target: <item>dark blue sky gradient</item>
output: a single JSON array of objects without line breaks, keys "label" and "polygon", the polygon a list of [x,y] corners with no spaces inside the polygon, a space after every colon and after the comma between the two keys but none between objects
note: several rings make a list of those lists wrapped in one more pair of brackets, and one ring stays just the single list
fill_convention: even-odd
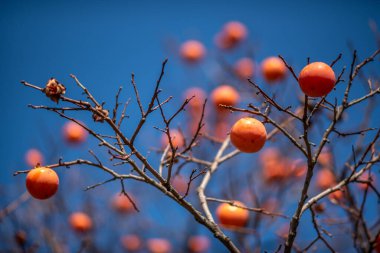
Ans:
[{"label": "dark blue sky gradient", "polygon": [[[182,99],[182,92],[189,86],[202,86],[209,91],[224,78],[212,76],[220,70],[215,60],[217,52],[212,39],[226,21],[237,20],[245,24],[249,31],[249,41],[253,46],[255,60],[259,62],[269,56],[281,54],[292,64],[297,73],[302,69],[308,56],[313,61],[331,62],[340,53],[344,54],[342,62],[337,65],[337,69],[350,63],[351,57],[350,46],[358,50],[359,59],[369,56],[376,48],[376,42],[368,24],[371,19],[380,25],[380,1],[183,1],[6,1],[0,3],[0,99],[2,140],[0,144],[0,185],[3,190],[17,189],[7,194],[16,196],[23,191],[24,176],[13,177],[12,172],[21,169],[28,169],[24,162],[24,154],[29,148],[36,147],[51,155],[49,162],[56,162],[57,152],[69,160],[83,154],[96,143],[92,140],[80,147],[70,148],[62,144],[61,128],[65,121],[52,113],[27,108],[28,104],[41,104],[54,105],[45,96],[36,91],[22,86],[19,81],[24,80],[42,87],[50,77],[55,77],[67,87],[67,93],[78,99],[82,95],[68,74],[75,74],[93,93],[96,97],[101,98],[110,106],[114,104],[114,95],[120,85],[125,87],[124,99],[134,96],[129,84],[131,71],[135,73],[143,101],[147,103],[164,59],[169,58],[165,76],[162,85],[163,95],[174,95],[173,104],[178,105]],[[207,48],[207,57],[199,67],[187,67],[176,55],[178,44],[189,39],[201,40]],[[159,133],[150,127],[146,129],[138,144],[140,148],[159,147]],[[162,226],[173,216],[160,214],[161,205],[149,203],[156,211],[147,212]],[[128,126],[135,124],[139,113],[136,106],[130,106]],[[81,181],[78,191],[85,186],[98,181],[104,174],[94,172],[94,178]],[[380,66],[378,60],[369,68],[377,72]],[[243,49],[236,54],[229,54],[226,59],[234,60]],[[82,122],[92,124],[90,117],[81,117]],[[174,215],[183,215],[183,211],[173,210]],[[51,150],[51,143],[56,143],[57,150]],[[157,121],[160,115],[153,115],[152,122]],[[105,130],[104,125],[96,125],[97,129]],[[295,94],[288,88],[286,95]],[[126,127],[127,134],[133,128]]]}]

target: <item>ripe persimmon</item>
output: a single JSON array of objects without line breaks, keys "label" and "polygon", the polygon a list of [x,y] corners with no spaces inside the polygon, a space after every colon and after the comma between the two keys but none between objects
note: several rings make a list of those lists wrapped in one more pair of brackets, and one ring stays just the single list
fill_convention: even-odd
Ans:
[{"label": "ripe persimmon", "polygon": [[207,96],[205,91],[202,89],[197,87],[194,87],[187,89],[184,94],[184,98],[187,99],[193,98],[189,101],[187,108],[187,109],[190,113],[197,114],[201,113],[203,106],[204,103]]},{"label": "ripe persimmon", "polygon": [[196,40],[190,40],[183,43],[180,48],[180,54],[183,59],[187,61],[192,63],[197,62],[203,58],[205,54],[205,48],[202,43]]},{"label": "ripe persimmon", "polygon": [[333,160],[334,160],[332,152],[328,149],[324,148],[320,154],[319,155],[317,161],[322,167],[328,168],[332,168],[333,166]]},{"label": "ripe persimmon", "polygon": [[172,180],[173,181],[171,183],[173,187],[179,194],[184,195],[185,195],[188,187],[188,180],[185,179],[184,176],[180,175],[176,175]]},{"label": "ripe persimmon", "polygon": [[170,242],[166,239],[160,238],[151,238],[153,239],[148,239],[146,242],[147,248],[150,253],[167,253],[171,252],[172,248],[172,246]]},{"label": "ripe persimmon", "polygon": [[323,168],[317,173],[316,178],[316,183],[317,187],[323,190],[331,187],[335,185],[336,183],[336,179],[334,174],[331,170],[326,168]]},{"label": "ripe persimmon", "polygon": [[66,123],[63,128],[63,135],[66,141],[70,143],[77,144],[84,142],[86,140],[88,133],[82,126],[74,122],[70,121]]},{"label": "ripe persimmon", "polygon": [[217,109],[220,109],[219,105],[235,106],[239,101],[240,100],[240,96],[236,89],[233,87],[229,85],[221,85],[213,90],[211,94],[211,99],[213,103]]},{"label": "ripe persimmon", "polygon": [[[373,173],[371,174],[367,171],[360,175],[358,179],[358,180],[363,181],[367,181],[372,182],[373,185],[376,181],[375,175]],[[370,186],[368,185],[370,184],[366,183],[359,182],[358,185],[359,189],[363,190],[363,191],[367,189]]]},{"label": "ripe persimmon", "polygon": [[[119,194],[114,195],[114,196],[111,203],[112,207],[118,212],[123,214],[124,213],[130,213],[135,211],[135,209],[133,205],[126,195],[118,193]],[[133,196],[129,195],[132,200],[134,201]]]},{"label": "ripe persimmon", "polygon": [[142,242],[139,236],[132,234],[128,235],[125,235],[121,237],[120,241],[122,246],[125,250],[133,252],[136,251],[140,250],[142,247]]},{"label": "ripe persimmon", "polygon": [[190,252],[195,253],[199,253],[206,252],[210,246],[210,241],[207,236],[198,235],[196,236],[191,236],[188,240],[188,248]]},{"label": "ripe persimmon", "polygon": [[42,153],[37,149],[33,149],[35,148],[28,150],[25,155],[25,160],[28,166],[33,167],[34,167],[38,164],[42,165],[44,159]]},{"label": "ripe persimmon", "polygon": [[251,153],[259,151],[264,145],[267,137],[267,133],[265,127],[259,120],[249,117],[245,117],[238,120],[233,126],[231,130],[230,136],[232,144],[239,150],[246,153]]},{"label": "ripe persimmon", "polygon": [[227,203],[223,203],[218,206],[216,210],[216,215],[221,225],[225,226],[226,227],[230,226],[237,227],[244,227],[247,223],[249,219],[249,211],[245,209],[241,208],[246,206],[241,202],[239,201],[234,201],[235,206],[231,205]]},{"label": "ripe persimmon", "polygon": [[297,159],[293,161],[292,160],[290,164],[291,168],[291,173],[294,177],[299,178],[305,175],[308,169],[308,166],[306,162],[300,159]]},{"label": "ripe persimmon", "polygon": [[224,36],[226,40],[233,44],[234,45],[244,40],[247,36],[247,30],[245,26],[245,25],[240,22],[236,21],[232,21],[225,24],[222,31],[222,36]]},{"label": "ripe persimmon", "polygon": [[[171,141],[175,149],[176,147],[180,148],[183,147],[185,144],[184,137],[182,133],[179,130],[173,129],[170,130]],[[169,143],[168,137],[166,133],[163,133],[162,137],[161,138],[161,143],[163,147],[166,147]]]},{"label": "ripe persimmon", "polygon": [[330,200],[330,201],[334,202],[338,202],[342,200],[344,196],[343,192],[340,190],[336,190],[338,191],[335,191],[329,194],[328,197]]},{"label": "ripe persimmon", "polygon": [[314,62],[305,66],[301,71],[298,78],[299,83],[301,90],[302,88],[303,93],[311,97],[320,97],[325,96],[334,88],[336,81],[335,73],[331,67],[325,63],[321,62]]},{"label": "ripe persimmon", "polygon": [[36,167],[28,172],[26,179],[26,187],[28,191],[34,198],[39,199],[47,199],[53,196],[57,192],[59,183],[59,178],[56,172],[50,168],[44,167]]},{"label": "ripe persimmon", "polygon": [[278,82],[282,80],[286,77],[287,71],[286,65],[284,63],[280,58],[276,57],[268,57],[262,62],[261,67],[262,74],[267,83],[273,83]]},{"label": "ripe persimmon", "polygon": [[92,220],[86,213],[82,212],[75,212],[71,214],[69,218],[69,222],[72,229],[77,232],[83,233],[87,232],[92,229],[93,224],[92,221]]},{"label": "ripe persimmon", "polygon": [[254,73],[254,62],[249,58],[242,58],[235,63],[234,67],[234,71],[237,77],[238,77],[243,80],[247,80],[247,79],[252,77]]}]

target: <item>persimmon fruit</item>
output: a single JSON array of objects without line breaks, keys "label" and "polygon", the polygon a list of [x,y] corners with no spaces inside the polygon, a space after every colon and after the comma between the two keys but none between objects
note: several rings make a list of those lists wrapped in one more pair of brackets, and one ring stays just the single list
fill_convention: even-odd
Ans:
[{"label": "persimmon fruit", "polygon": [[206,252],[210,246],[210,241],[207,236],[198,235],[196,236],[191,236],[188,240],[188,248],[190,252],[195,253],[199,253]]},{"label": "persimmon fruit", "polygon": [[242,58],[235,63],[234,67],[234,71],[237,77],[238,77],[243,80],[247,80],[247,79],[252,77],[254,73],[254,62],[249,58]]},{"label": "persimmon fruit", "polygon": [[216,108],[220,109],[219,105],[234,106],[239,102],[240,98],[240,96],[237,90],[233,87],[229,85],[221,85],[213,90],[211,94],[211,99]]},{"label": "persimmon fruit", "polygon": [[183,59],[189,62],[194,63],[199,61],[204,57],[205,53],[205,48],[202,43],[196,40],[190,40],[183,43],[180,48],[180,54]]},{"label": "persimmon fruit", "polygon": [[28,150],[25,155],[25,160],[28,166],[33,167],[34,167],[39,164],[42,165],[43,163],[44,158],[41,152],[37,149],[33,149],[35,148]]},{"label": "persimmon fruit", "polygon": [[197,87],[194,87],[187,89],[184,94],[184,98],[187,99],[193,98],[188,102],[187,109],[192,113],[201,113],[203,106],[204,103],[207,96],[205,91],[202,89]]},{"label": "persimmon fruit", "polygon": [[279,57],[269,57],[265,59],[264,60],[261,65],[261,69],[263,78],[269,83],[275,83],[281,81],[286,77],[287,71],[286,65],[284,63]]},{"label": "persimmon fruit", "polygon": [[247,30],[244,24],[240,22],[236,21],[231,21],[227,23],[226,23],[223,28],[222,33],[226,40],[233,44],[239,43],[240,42],[244,40],[247,36]]},{"label": "persimmon fruit", "polygon": [[125,250],[133,252],[136,251],[140,250],[142,247],[142,242],[138,235],[132,234],[128,235],[125,235],[121,237],[120,241],[122,246]]},{"label": "persimmon fruit", "polygon": [[[249,211],[245,209],[241,208],[246,206],[241,202],[239,201],[234,201],[235,206],[231,205],[227,203],[223,203],[218,206],[216,210],[216,215],[221,225],[227,227],[231,226],[236,227],[244,227],[247,223],[249,219]],[[237,207],[237,206],[241,206],[241,207]]]},{"label": "persimmon fruit", "polygon": [[93,225],[92,219],[85,213],[83,212],[75,212],[70,215],[69,220],[70,225],[73,230],[80,233],[84,233],[89,231],[92,229]]},{"label": "persimmon fruit", "polygon": [[150,253],[167,253],[171,252],[172,248],[172,246],[170,242],[166,239],[160,238],[151,238],[146,241],[147,248]]},{"label": "persimmon fruit", "polygon": [[335,73],[331,67],[325,63],[321,62],[314,62],[305,66],[301,71],[298,78],[299,83],[300,87],[304,94],[311,97],[320,97],[325,96],[331,92],[335,85],[336,81]]},{"label": "persimmon fruit", "polygon": [[[116,194],[112,199],[112,200],[111,204],[114,209],[115,210],[120,213],[122,214],[125,213],[130,213],[135,211],[135,209],[133,205],[126,195],[122,194]],[[129,196],[132,198],[133,200],[133,196]]]},{"label": "persimmon fruit", "polygon": [[336,181],[335,175],[334,174],[330,169],[324,168],[319,171],[318,172],[316,176],[316,183],[317,187],[323,190],[324,190],[331,187],[335,185]]},{"label": "persimmon fruit", "polygon": [[249,117],[245,117],[238,120],[233,126],[231,130],[230,136],[232,144],[239,150],[246,153],[253,153],[258,151],[264,146],[267,137],[267,133],[264,125],[258,120],[254,118]]},{"label": "persimmon fruit", "polygon": [[[179,148],[185,146],[184,137],[183,135],[179,130],[173,129],[170,130],[171,141],[175,149],[177,147]],[[164,133],[161,138],[161,143],[163,147],[165,147],[169,144],[169,140],[167,135],[168,134]]]},{"label": "persimmon fruit", "polygon": [[44,200],[42,199],[47,199],[53,196],[57,192],[59,183],[59,178],[56,172],[50,168],[44,167],[36,167],[28,172],[26,179],[26,187],[28,191],[34,198]]},{"label": "persimmon fruit", "polygon": [[84,142],[86,139],[88,134],[86,130],[80,125],[74,122],[70,121],[66,123],[63,128],[63,132],[64,138],[68,143],[77,144]]}]

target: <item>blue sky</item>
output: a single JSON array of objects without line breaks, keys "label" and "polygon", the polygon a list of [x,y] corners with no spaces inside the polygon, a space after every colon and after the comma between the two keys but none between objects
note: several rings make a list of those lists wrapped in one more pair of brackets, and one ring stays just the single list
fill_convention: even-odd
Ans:
[{"label": "blue sky", "polygon": [[[14,1],[2,0],[0,4],[0,99],[2,140],[0,144],[0,184],[5,189],[23,183],[22,176],[15,178],[11,175],[15,170],[25,169],[24,154],[30,147],[36,147],[48,153],[51,141],[61,143],[61,127],[65,121],[52,114],[27,108],[28,104],[53,104],[45,96],[21,85],[20,80],[43,86],[52,75],[66,85],[68,92],[79,98],[80,93],[68,74],[74,74],[93,91],[94,95],[102,98],[110,105],[119,86],[129,87],[124,98],[131,97],[130,74],[134,71],[144,102],[148,99],[155,81],[158,76],[163,59],[170,58],[162,86],[163,94],[174,95],[174,104],[179,104],[184,89],[193,85],[206,87],[208,91],[219,83],[210,77],[215,65],[216,50],[213,44],[213,38],[226,21],[237,20],[245,24],[249,31],[249,42],[253,45],[255,59],[260,62],[264,57],[281,54],[293,65],[298,74],[309,56],[312,61],[331,61],[340,53],[344,53],[343,62],[347,66],[351,58],[349,45],[357,49],[361,59],[371,54],[376,48],[376,42],[368,24],[371,19],[380,24],[380,1],[192,1]],[[177,46],[188,38],[202,41],[207,49],[207,57],[201,66],[189,68],[175,55]],[[59,152],[67,157],[75,157],[94,143],[90,141],[81,148],[70,149],[64,145],[59,145]],[[142,147],[160,146],[152,144],[152,140],[159,140],[157,133],[151,130],[138,144]],[[132,107],[130,114],[138,113],[137,108]],[[377,61],[371,69],[380,69]],[[84,122],[91,124],[91,118],[84,118]],[[232,60],[237,57],[229,54],[228,59]]]}]

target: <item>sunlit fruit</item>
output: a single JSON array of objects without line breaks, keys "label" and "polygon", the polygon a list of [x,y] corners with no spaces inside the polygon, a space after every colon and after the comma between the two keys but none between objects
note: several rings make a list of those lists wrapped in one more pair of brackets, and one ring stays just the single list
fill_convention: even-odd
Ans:
[{"label": "sunlit fruit", "polygon": [[235,227],[244,227],[247,223],[249,219],[249,211],[240,207],[244,207],[246,206],[242,203],[238,201],[234,201],[235,206],[231,205],[227,203],[223,203],[219,205],[216,211],[216,215],[218,219],[220,224],[226,227],[232,226]]},{"label": "sunlit fruit", "polygon": [[[117,193],[112,199],[112,203],[111,201],[112,206],[117,212],[122,213],[130,213],[135,211],[135,209],[132,203],[128,198],[126,195]],[[129,195],[132,200],[133,201],[134,201],[133,196]]]},{"label": "sunlit fruit", "polygon": [[264,180],[267,182],[277,182],[285,179],[289,173],[290,171],[287,166],[286,160],[284,158],[281,153],[278,149],[274,147],[270,147],[265,149],[260,152],[259,157],[260,163],[262,167],[262,171]]},{"label": "sunlit fruit", "polygon": [[166,239],[160,238],[151,238],[153,239],[148,239],[146,242],[147,248],[150,253],[167,253],[171,252],[172,248],[172,246],[170,242]]},{"label": "sunlit fruit", "polygon": [[231,130],[230,136],[232,144],[239,150],[246,153],[251,153],[259,151],[264,145],[267,137],[267,133],[265,127],[259,120],[250,117],[246,117],[238,120],[233,126]]},{"label": "sunlit fruit", "polygon": [[196,62],[200,60],[204,57],[205,53],[205,49],[202,43],[198,41],[194,40],[189,40],[182,44],[180,50],[180,54],[183,59],[189,62]]},{"label": "sunlit fruit", "polygon": [[122,246],[125,250],[133,252],[136,251],[140,250],[142,247],[142,242],[138,235],[131,234],[129,235],[125,235],[121,237],[120,241]]},{"label": "sunlit fruit", "polygon": [[196,87],[192,87],[185,91],[184,97],[185,99],[189,99],[192,98],[189,102],[186,109],[192,113],[201,113],[203,106],[204,103],[207,96],[205,91],[203,89]]},{"label": "sunlit fruit", "polygon": [[232,21],[225,24],[222,31],[223,36],[225,36],[225,39],[229,41],[234,44],[238,43],[245,39],[247,36],[247,30],[245,26],[245,25],[240,22],[236,21]]},{"label": "sunlit fruit", "polygon": [[316,183],[317,187],[323,190],[324,190],[333,186],[336,184],[336,179],[334,174],[330,169],[324,168],[320,170],[319,170],[316,176]]},{"label": "sunlit fruit", "polygon": [[328,65],[322,62],[314,62],[305,66],[301,71],[298,78],[299,84],[304,94],[305,94],[311,97],[319,97],[326,96],[334,88],[336,81],[335,73],[332,68]]},{"label": "sunlit fruit", "polygon": [[82,126],[74,122],[70,121],[66,123],[63,128],[63,134],[66,141],[70,143],[77,144],[84,142],[86,140],[88,133]]},{"label": "sunlit fruit", "polygon": [[205,236],[197,235],[199,236],[191,236],[188,240],[188,248],[190,252],[195,253],[199,253],[206,252],[210,246],[210,240]]},{"label": "sunlit fruit", "polygon": [[53,196],[57,192],[59,183],[59,179],[57,173],[53,170],[49,168],[45,167],[36,167],[28,172],[26,179],[26,187],[28,191],[34,198],[39,199],[47,199]]},{"label": "sunlit fruit", "polygon": [[44,159],[42,153],[37,149],[29,149],[25,155],[25,160],[28,166],[33,167],[34,167],[39,164],[40,165],[42,165]]},{"label": "sunlit fruit", "polygon": [[265,59],[262,63],[261,68],[262,74],[267,83],[273,83],[281,81],[286,77],[287,71],[286,65],[284,63],[280,58],[276,57],[270,57]]},{"label": "sunlit fruit", "polygon": [[233,87],[229,85],[221,85],[213,90],[211,94],[211,99],[216,108],[220,109],[219,105],[234,106],[239,102],[240,96],[236,89]]},{"label": "sunlit fruit", "polygon": [[328,168],[332,168],[333,166],[333,155],[331,151],[329,149],[325,148],[324,148],[319,155],[317,161],[322,167]]},{"label": "sunlit fruit", "polygon": [[74,231],[82,233],[87,232],[92,229],[93,224],[92,221],[92,220],[86,213],[82,212],[75,212],[71,214],[69,218],[69,222],[71,227]]},{"label": "sunlit fruit", "polygon": [[249,58],[243,58],[241,59],[235,63],[234,70],[236,76],[243,80],[246,80],[252,77],[254,73],[254,62]]},{"label": "sunlit fruit", "polygon": [[308,167],[308,166],[306,162],[300,159],[296,159],[290,163],[291,169],[291,174],[297,178],[304,176],[306,174]]},{"label": "sunlit fruit", "polygon": [[367,171],[360,175],[358,179],[360,181],[365,181],[363,182],[360,182],[356,185],[358,185],[359,189],[364,190],[366,190],[369,186],[369,184],[364,182],[370,182],[373,184],[375,183],[375,176],[372,172],[371,174]]},{"label": "sunlit fruit", "polygon": [[[184,146],[185,144],[184,137],[182,133],[178,130],[174,129],[171,129],[170,132],[171,141],[174,148],[178,147],[179,148]],[[162,134],[161,140],[162,146],[165,147],[169,144],[169,140],[167,134],[165,133]]]},{"label": "sunlit fruit", "polygon": [[342,191],[340,190],[336,190],[338,191],[335,191],[329,194],[328,197],[332,202],[339,202],[343,199],[344,195]]},{"label": "sunlit fruit", "polygon": [[175,190],[181,195],[185,195],[187,191],[188,185],[188,180],[187,180],[181,175],[176,175],[172,181],[171,183]]}]

